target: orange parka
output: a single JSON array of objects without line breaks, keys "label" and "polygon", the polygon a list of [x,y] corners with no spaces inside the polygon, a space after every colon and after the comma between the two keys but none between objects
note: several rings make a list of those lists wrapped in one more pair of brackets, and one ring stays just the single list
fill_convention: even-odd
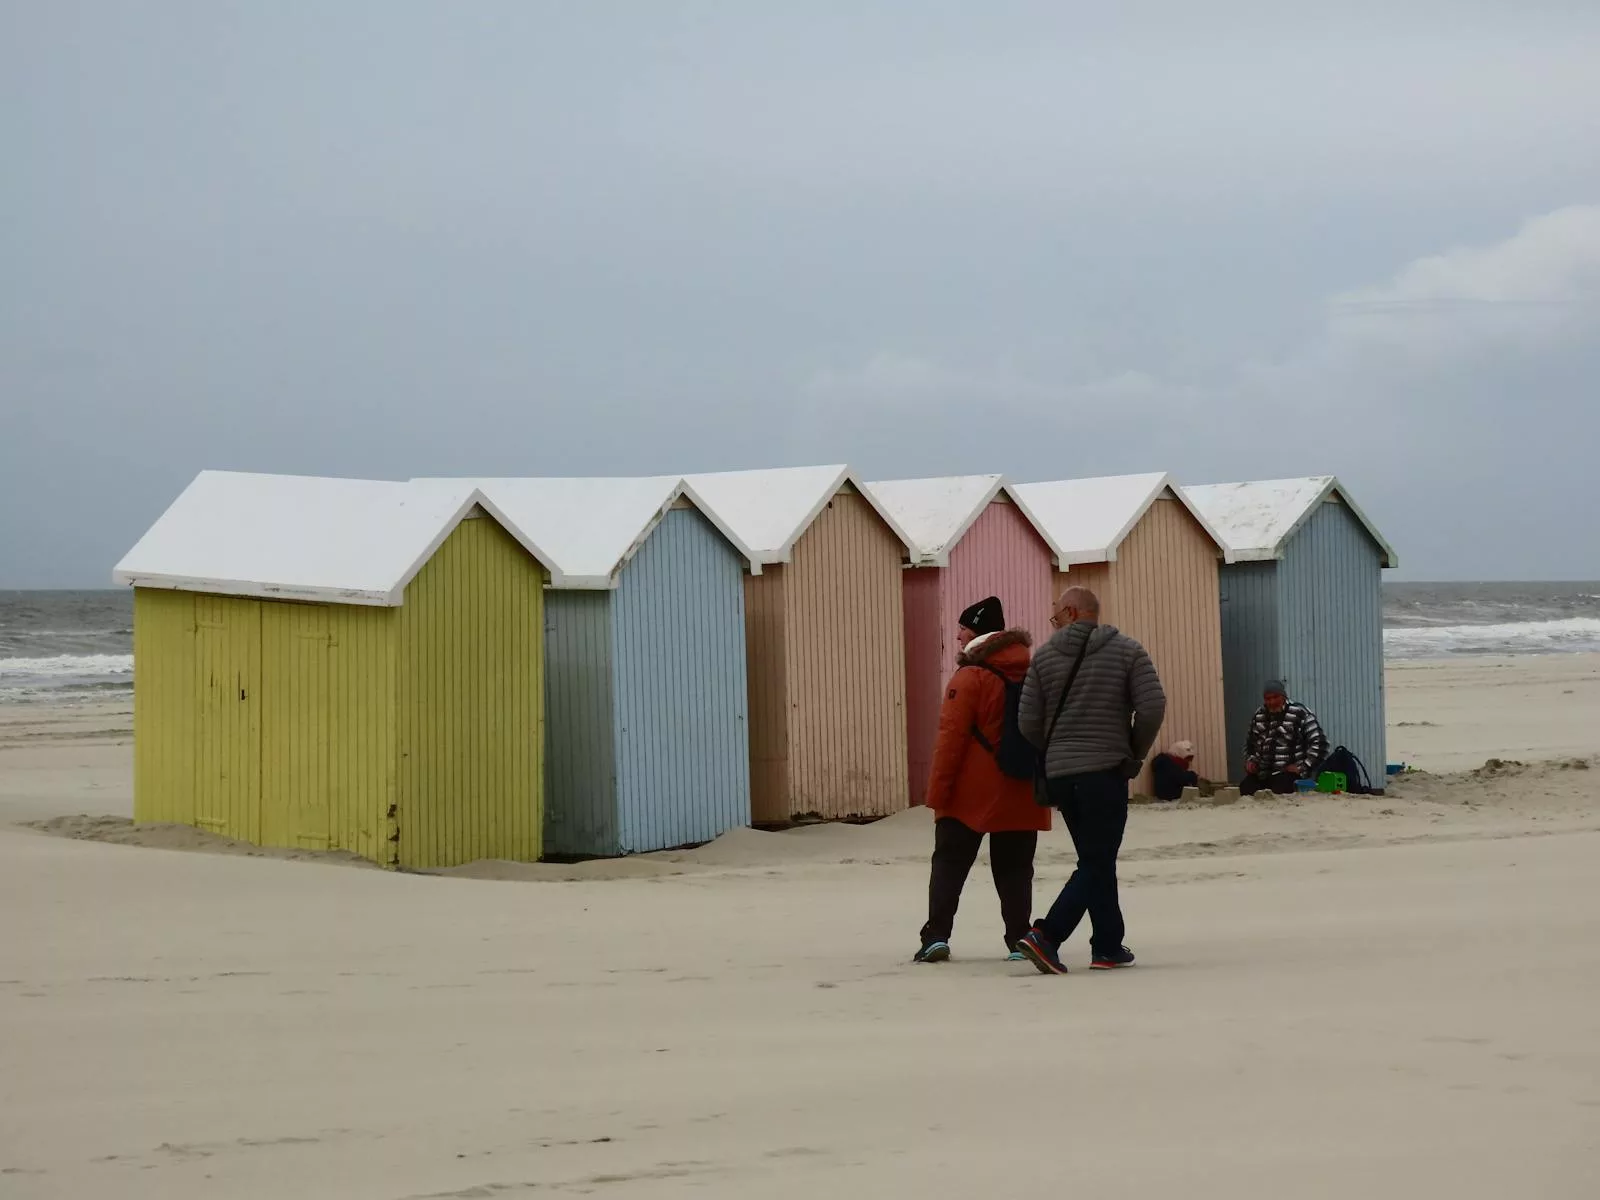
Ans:
[{"label": "orange parka", "polygon": [[958,667],[943,700],[926,803],[938,817],[952,817],[981,833],[1050,829],[1050,810],[1035,803],[1031,780],[1011,778],[1000,770],[993,755],[972,734],[975,725],[991,746],[999,746],[1005,707],[1005,685],[981,663],[1020,683],[1029,667],[1031,638],[1025,630],[1013,629],[973,639],[958,657]]}]

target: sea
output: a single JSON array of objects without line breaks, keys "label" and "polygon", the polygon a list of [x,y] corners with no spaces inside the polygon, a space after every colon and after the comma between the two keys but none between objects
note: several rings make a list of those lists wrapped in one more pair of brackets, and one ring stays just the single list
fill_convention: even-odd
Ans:
[{"label": "sea", "polygon": [[[1384,585],[1384,642],[1389,660],[1445,659],[1468,656],[1517,656],[1600,651],[1600,582],[1576,583],[1394,583]],[[66,704],[132,697],[132,592],[120,590],[68,592],[0,591],[0,703]]]}]

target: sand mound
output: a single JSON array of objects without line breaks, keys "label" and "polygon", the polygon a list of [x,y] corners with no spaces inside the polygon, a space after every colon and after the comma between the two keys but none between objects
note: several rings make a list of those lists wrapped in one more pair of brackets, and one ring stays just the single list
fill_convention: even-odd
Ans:
[{"label": "sand mound", "polygon": [[349,852],[262,847],[219,836],[190,826],[165,824],[136,824],[126,817],[75,815],[24,823],[24,827],[55,836],[120,845],[167,850],[303,861],[321,861],[339,865],[356,866],[376,869],[376,864]]}]

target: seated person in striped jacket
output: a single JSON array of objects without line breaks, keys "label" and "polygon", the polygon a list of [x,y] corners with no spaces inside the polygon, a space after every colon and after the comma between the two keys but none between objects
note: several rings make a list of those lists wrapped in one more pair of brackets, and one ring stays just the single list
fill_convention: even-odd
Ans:
[{"label": "seated person in striped jacket", "polygon": [[1252,720],[1245,746],[1245,775],[1240,785],[1240,794],[1248,796],[1265,789],[1280,794],[1294,793],[1298,779],[1314,778],[1329,749],[1328,742],[1314,714],[1305,705],[1288,700],[1285,686],[1280,680],[1270,680],[1263,687],[1264,703]]}]

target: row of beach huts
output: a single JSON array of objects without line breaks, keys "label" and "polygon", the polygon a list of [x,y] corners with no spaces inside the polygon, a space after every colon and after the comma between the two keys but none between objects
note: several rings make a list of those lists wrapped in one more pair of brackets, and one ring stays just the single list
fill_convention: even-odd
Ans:
[{"label": "row of beach huts", "polygon": [[867,483],[843,466],[662,477],[357,480],[207,471],[200,474],[125,557],[114,577],[135,589],[135,820],[185,824],[258,845],[348,851],[391,867],[429,870],[479,860],[628,854],[703,842],[741,825],[884,816],[921,801],[945,683],[955,668],[955,616],[977,598],[999,595],[1010,623],[1047,638],[1054,596],[1070,582],[1094,588],[1106,619],[1148,646],[1170,696],[1162,743],[1192,741],[1202,776],[1238,778],[1244,732],[1265,678],[1279,677],[1318,713],[1331,738],[1381,770],[1385,761],[1380,576],[1396,555],[1334,477],[1181,487],[1164,473],[1020,484],[994,474]]}]

